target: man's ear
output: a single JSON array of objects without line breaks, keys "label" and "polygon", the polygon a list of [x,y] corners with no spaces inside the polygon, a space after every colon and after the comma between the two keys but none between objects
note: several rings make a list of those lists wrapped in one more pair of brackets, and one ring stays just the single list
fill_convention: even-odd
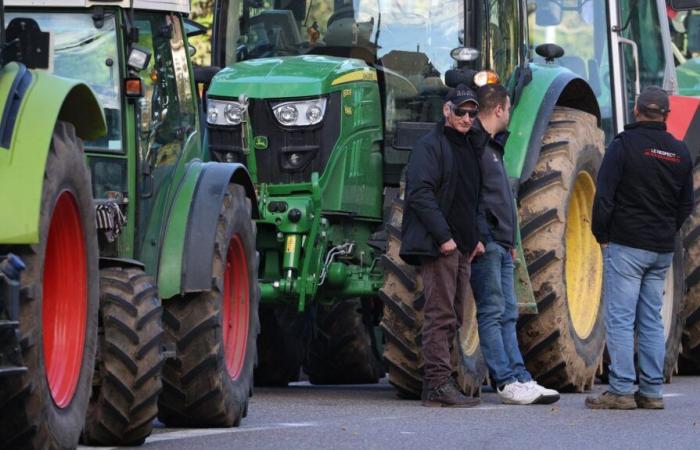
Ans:
[{"label": "man's ear", "polygon": [[449,117],[450,109],[449,105],[446,103],[445,103],[442,110],[445,118],[446,119]]}]

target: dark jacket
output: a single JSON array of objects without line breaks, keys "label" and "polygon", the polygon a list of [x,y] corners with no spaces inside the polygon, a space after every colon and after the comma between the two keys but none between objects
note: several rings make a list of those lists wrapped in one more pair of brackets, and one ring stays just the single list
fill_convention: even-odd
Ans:
[{"label": "dark jacket", "polygon": [[517,223],[517,215],[513,192],[503,161],[505,143],[508,137],[508,132],[500,133],[493,138],[483,130],[478,120],[471,126],[475,133],[483,133],[485,140],[484,150],[480,159],[481,173],[481,189],[480,193],[478,223],[481,241],[485,243],[494,241],[509,249],[514,247]]},{"label": "dark jacket", "polygon": [[[453,237],[447,219],[454,198],[457,179],[452,146],[444,135],[442,122],[417,142],[412,152],[407,166],[404,211],[402,221],[402,242],[400,250],[400,257],[409,264],[420,265],[424,257],[435,257],[440,255],[439,246]],[[464,221],[470,221],[476,231],[476,219],[477,205],[475,205],[473,217],[465,217]]]},{"label": "dark jacket", "polygon": [[598,175],[597,188],[593,209],[592,231],[599,243],[610,242],[656,252],[673,252],[675,235],[693,209],[693,186],[692,165],[688,147],[667,132],[665,124],[660,122],[638,122],[625,126],[625,130],[616,136],[608,147]]}]

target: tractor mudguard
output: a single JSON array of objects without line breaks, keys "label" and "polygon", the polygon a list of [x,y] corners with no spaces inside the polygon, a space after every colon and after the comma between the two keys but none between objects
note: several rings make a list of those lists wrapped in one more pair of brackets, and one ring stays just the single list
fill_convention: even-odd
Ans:
[{"label": "tractor mudguard", "polygon": [[695,166],[700,158],[700,98],[695,97],[677,96],[670,96],[670,110],[666,124],[668,132],[672,134],[675,138],[684,142],[689,148],[692,162]]},{"label": "tractor mudguard", "polygon": [[530,177],[538,159],[543,137],[555,106],[565,106],[584,111],[594,115],[600,120],[600,111],[595,95],[587,82],[567,69],[553,65],[531,64],[532,80],[523,90],[520,98],[513,112],[509,127],[511,133],[506,145],[504,160],[509,177],[518,179],[521,183]]},{"label": "tractor mudguard", "polygon": [[242,185],[251,201],[253,218],[257,218],[257,204],[255,188],[244,165],[236,163],[220,163],[195,161],[191,164],[175,200],[166,230],[158,272],[158,285],[161,298],[166,299],[176,295],[211,289],[212,265],[216,229],[223,199],[229,183]]},{"label": "tractor mudguard", "polygon": [[37,244],[39,237],[39,217],[45,165],[56,120],[66,121],[73,124],[79,137],[83,139],[93,139],[106,133],[106,124],[102,109],[95,95],[87,85],[68,79],[56,77],[44,72],[25,69],[22,65],[11,63],[2,69],[0,80],[0,97],[5,103],[0,109],[3,115],[1,124],[6,125],[2,140],[8,147],[0,146],[0,241],[4,244]]}]

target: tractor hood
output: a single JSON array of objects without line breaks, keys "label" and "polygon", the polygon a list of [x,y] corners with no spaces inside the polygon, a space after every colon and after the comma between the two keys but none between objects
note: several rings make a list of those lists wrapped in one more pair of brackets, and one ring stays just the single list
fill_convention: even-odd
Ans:
[{"label": "tractor hood", "polygon": [[238,97],[241,93],[251,98],[285,98],[321,95],[340,88],[344,83],[354,81],[376,81],[376,72],[360,60],[311,55],[260,59],[240,62],[224,69],[215,76],[208,91],[208,95],[214,97]]}]

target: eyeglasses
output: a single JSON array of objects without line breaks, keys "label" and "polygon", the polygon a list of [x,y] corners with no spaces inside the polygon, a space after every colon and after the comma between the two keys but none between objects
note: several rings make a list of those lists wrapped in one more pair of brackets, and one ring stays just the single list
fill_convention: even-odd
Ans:
[{"label": "eyeglasses", "polygon": [[452,108],[452,112],[458,117],[462,117],[468,114],[471,119],[475,118],[478,114],[478,109],[470,109],[458,108],[454,107],[456,108]]}]

